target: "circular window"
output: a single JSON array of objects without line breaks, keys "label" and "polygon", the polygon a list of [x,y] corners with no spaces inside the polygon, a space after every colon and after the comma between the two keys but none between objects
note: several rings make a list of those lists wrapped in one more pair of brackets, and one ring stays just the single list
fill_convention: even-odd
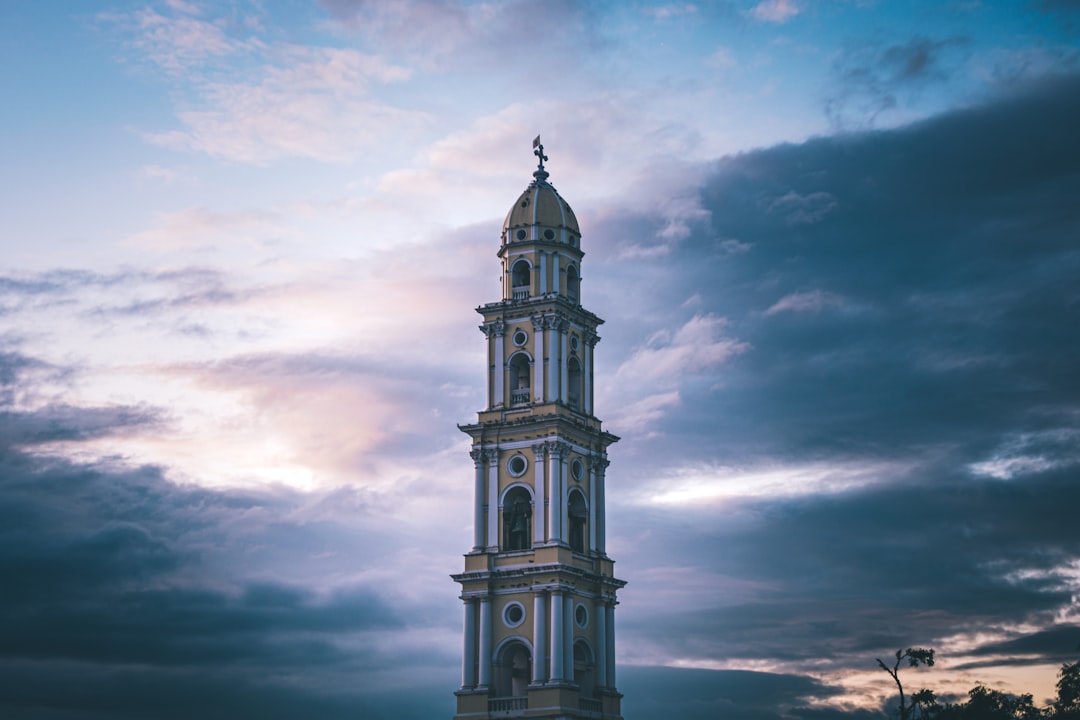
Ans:
[{"label": "circular window", "polygon": [[512,337],[512,342],[517,346],[524,346],[528,339],[527,333],[521,329],[517,329],[514,333]]},{"label": "circular window", "polygon": [[588,624],[588,609],[582,604],[578,604],[576,607],[574,616],[575,622],[579,628],[585,628]]},{"label": "circular window", "polygon": [[579,340],[577,336],[573,335],[570,342],[572,350],[576,352],[579,348]]},{"label": "circular window", "polygon": [[527,234],[525,230],[524,229],[520,229],[516,231],[516,236],[518,240],[523,240],[525,239]]},{"label": "circular window", "polygon": [[546,229],[544,232],[545,239],[549,240],[554,240],[555,236],[555,232],[551,229]]},{"label": "circular window", "polygon": [[580,482],[584,476],[584,463],[579,459],[575,459],[571,465],[571,474],[574,480]]},{"label": "circular window", "polygon": [[513,628],[521,625],[525,618],[525,610],[522,604],[513,600],[505,606],[503,613],[503,620],[506,626]]},{"label": "circular window", "polygon": [[528,467],[528,463],[525,457],[520,454],[516,454],[509,459],[507,463],[507,471],[514,477],[519,477],[524,474]]}]

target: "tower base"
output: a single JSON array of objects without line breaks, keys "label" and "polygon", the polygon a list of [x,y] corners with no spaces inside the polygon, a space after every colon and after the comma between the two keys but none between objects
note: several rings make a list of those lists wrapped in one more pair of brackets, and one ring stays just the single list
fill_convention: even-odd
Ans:
[{"label": "tower base", "polygon": [[578,685],[550,683],[530,686],[527,694],[519,697],[491,697],[486,690],[464,689],[456,692],[458,709],[452,720],[491,720],[509,718],[522,718],[530,720],[623,720],[621,714],[621,694],[615,691],[598,690],[595,697],[581,698]]}]

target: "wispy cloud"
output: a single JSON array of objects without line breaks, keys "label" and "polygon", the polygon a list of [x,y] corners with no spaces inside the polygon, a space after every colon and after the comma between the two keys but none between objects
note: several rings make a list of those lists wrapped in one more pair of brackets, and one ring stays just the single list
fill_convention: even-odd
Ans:
[{"label": "wispy cloud", "polygon": [[804,312],[817,312],[830,307],[840,307],[846,304],[844,298],[835,294],[820,290],[807,291],[794,293],[784,296],[766,310],[764,315],[773,315],[785,312],[799,313]]},{"label": "wispy cloud", "polygon": [[778,24],[782,24],[787,22],[798,15],[801,11],[799,4],[794,0],[763,0],[749,10],[750,16],[759,21]]}]

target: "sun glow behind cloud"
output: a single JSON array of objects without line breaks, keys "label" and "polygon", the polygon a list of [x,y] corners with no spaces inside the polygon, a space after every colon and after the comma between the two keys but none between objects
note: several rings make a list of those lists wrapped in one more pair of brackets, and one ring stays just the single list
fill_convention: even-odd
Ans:
[{"label": "sun glow behind cloud", "polygon": [[743,498],[792,497],[844,492],[891,480],[912,470],[914,466],[910,463],[890,462],[850,462],[845,464],[829,463],[814,463],[799,465],[769,465],[742,468],[706,465],[680,468],[656,484],[659,489],[647,491],[638,497],[639,502],[664,506],[699,506],[703,503],[714,503]]}]

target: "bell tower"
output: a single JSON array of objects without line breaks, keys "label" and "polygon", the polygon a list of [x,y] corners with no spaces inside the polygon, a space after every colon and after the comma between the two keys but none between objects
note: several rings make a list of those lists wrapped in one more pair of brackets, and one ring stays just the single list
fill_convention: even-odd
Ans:
[{"label": "bell tower", "polygon": [[509,210],[501,233],[502,298],[478,308],[487,345],[486,404],[475,423],[459,427],[472,438],[471,456],[475,464],[473,549],[465,555],[465,572],[451,576],[461,585],[464,608],[462,687],[458,690],[455,720],[516,717],[621,720],[620,695],[616,689],[614,627],[615,594],[626,583],[614,577],[614,563],[605,552],[605,480],[608,447],[619,438],[603,430],[593,408],[594,352],[602,320],[581,306],[581,231],[570,207],[549,182],[539,136],[533,143],[538,165],[532,181]]}]

